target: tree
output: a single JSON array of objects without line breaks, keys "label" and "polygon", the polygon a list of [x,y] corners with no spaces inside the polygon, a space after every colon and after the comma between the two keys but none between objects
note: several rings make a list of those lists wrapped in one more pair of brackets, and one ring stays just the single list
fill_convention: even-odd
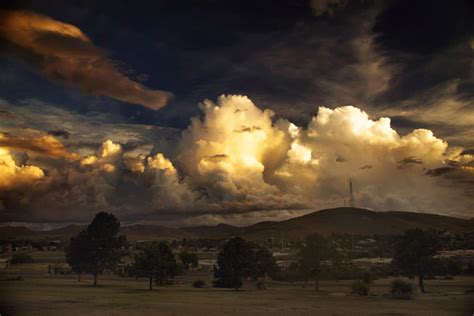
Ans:
[{"label": "tree", "polygon": [[158,245],[158,250],[161,258],[159,264],[158,268],[155,272],[155,282],[160,285],[163,285],[165,281],[169,278],[173,278],[176,274],[177,270],[177,266],[176,264],[175,257],[170,247],[164,242],[160,242]]},{"label": "tree", "polygon": [[71,238],[69,245],[66,249],[66,259],[72,270],[74,272],[78,274],[78,281],[81,281],[81,277],[82,273],[90,270],[89,264],[90,266],[93,247],[91,240],[86,232],[87,231],[82,231],[76,236]]},{"label": "tree", "polygon": [[309,278],[313,277],[315,280],[315,290],[319,292],[319,280],[322,269],[321,263],[322,261],[330,258],[332,253],[331,248],[328,241],[322,235],[315,234],[307,237],[305,244],[299,253],[299,264],[301,269],[305,276],[305,286]]},{"label": "tree", "polygon": [[416,276],[418,279],[419,287],[422,293],[425,293],[424,282],[425,275],[433,268],[435,262],[434,255],[436,255],[439,245],[438,233],[431,231],[425,231],[418,228],[406,231],[396,244],[392,263],[397,268],[406,276],[412,278]]},{"label": "tree", "polygon": [[12,263],[10,264],[28,263],[34,262],[34,260],[29,254],[25,253],[16,253],[18,254],[13,254],[10,261]]},{"label": "tree", "polygon": [[198,258],[196,254],[197,253],[193,253],[185,251],[179,254],[179,257],[183,265],[185,270],[188,271],[191,265],[194,268],[198,266]]},{"label": "tree", "polygon": [[126,249],[127,242],[125,236],[119,235],[120,223],[114,215],[103,212],[99,212],[95,217],[93,221],[88,226],[86,230],[81,232],[70,244],[66,251],[67,256],[69,252],[69,261],[72,267],[74,266],[82,272],[87,272],[92,274],[94,278],[93,286],[96,286],[98,277],[105,269],[114,269],[117,265],[122,257],[126,254]]},{"label": "tree", "polygon": [[173,252],[165,242],[156,243],[156,242],[146,246],[140,253],[135,256],[135,261],[132,270],[137,276],[147,277],[149,280],[149,290],[152,291],[153,280],[161,285],[170,277],[174,277],[176,269],[176,263]]},{"label": "tree", "polygon": [[254,243],[252,251],[252,264],[251,262],[252,271],[251,276],[255,279],[259,279],[257,278],[261,277],[265,278],[267,274],[273,277],[278,271],[278,267],[275,259],[270,251],[266,248]]},{"label": "tree", "polygon": [[218,255],[217,262],[219,267],[214,275],[217,279],[214,283],[215,287],[233,288],[237,291],[242,285],[242,278],[250,276],[251,272],[252,256],[252,250],[249,244],[245,240],[240,237],[233,237],[227,241],[223,248]]}]

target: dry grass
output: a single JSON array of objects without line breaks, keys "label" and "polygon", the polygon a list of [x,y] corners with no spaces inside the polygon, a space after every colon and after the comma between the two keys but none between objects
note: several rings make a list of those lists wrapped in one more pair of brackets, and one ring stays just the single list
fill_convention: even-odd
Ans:
[{"label": "dry grass", "polygon": [[[210,275],[207,275],[208,287],[201,289],[196,289],[191,286],[193,279],[207,279],[202,275],[193,275],[176,279],[175,285],[166,287],[157,288],[152,292],[147,291],[147,284],[145,280],[126,279],[104,275],[96,289],[91,286],[91,280],[88,275],[82,282],[77,282],[76,276],[49,276],[30,273],[24,275],[24,281],[0,281],[0,295],[2,302],[1,315],[194,315],[241,315],[264,314],[291,315],[299,314],[310,315],[320,314],[326,315],[471,315],[474,310],[474,294],[465,294],[466,289],[474,287],[474,277],[460,277],[453,280],[431,280],[427,282],[428,294],[415,294],[412,300],[398,300],[387,298],[389,279],[377,280],[372,288],[372,295],[367,297],[358,297],[350,294],[350,281],[330,282],[321,282],[321,292],[315,292],[312,287],[302,288],[301,284],[271,283],[268,290],[256,290],[254,282],[248,282],[241,291],[209,288]],[[21,272],[27,265],[19,266],[16,272]],[[29,272],[36,270],[30,267]]]}]

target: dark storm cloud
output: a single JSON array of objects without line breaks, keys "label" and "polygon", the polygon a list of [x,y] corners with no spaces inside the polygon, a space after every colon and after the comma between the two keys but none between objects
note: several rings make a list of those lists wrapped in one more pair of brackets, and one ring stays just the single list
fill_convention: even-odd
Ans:
[{"label": "dark storm cloud", "polygon": [[326,14],[333,16],[335,13],[335,11],[347,5],[348,0],[310,0],[310,5],[313,11],[314,15],[319,16]]},{"label": "dark storm cloud", "polygon": [[[199,114],[196,104],[206,98],[213,98],[224,93],[238,93],[247,95],[260,104],[273,108],[277,114],[303,124],[308,122],[318,105],[356,104],[362,107],[397,107],[397,102],[417,94],[421,87],[451,78],[469,70],[459,52],[452,52],[449,65],[428,65],[430,58],[425,58],[425,50],[432,56],[438,54],[440,50],[461,42],[470,27],[468,2],[457,2],[445,7],[439,2],[400,3],[395,1],[223,1],[139,1],[132,4],[122,1],[102,1],[93,5],[79,1],[57,1],[50,2],[15,1],[9,6],[35,11],[77,26],[118,59],[128,61],[140,72],[165,74],[161,76],[152,75],[147,82],[153,86],[161,86],[178,94],[172,106],[155,113],[124,108],[121,112],[138,123],[157,124],[184,128],[190,117]],[[329,6],[340,7],[332,18],[326,15],[314,16],[315,5],[325,13]],[[431,37],[425,44],[431,49],[411,49],[410,44],[424,45],[425,40],[413,41],[414,35],[418,38]],[[88,105],[85,110],[101,111],[100,106]],[[447,31],[441,33],[439,25],[446,25]],[[189,18],[190,7],[195,18]],[[397,48],[393,43],[403,43]]]},{"label": "dark storm cloud", "polygon": [[402,169],[407,167],[412,164],[421,164],[424,162],[420,159],[418,159],[414,157],[407,157],[399,161],[398,162],[398,168]]},{"label": "dark storm cloud", "polygon": [[374,32],[378,34],[377,41],[387,48],[392,50],[396,50],[423,55],[431,55],[432,53],[456,44],[472,36],[474,12],[474,6],[472,1],[464,0],[457,0],[449,2],[436,0],[435,1],[425,0],[419,1],[392,1],[386,8],[377,18],[377,22],[374,27]]},{"label": "dark storm cloud", "polygon": [[70,136],[70,132],[69,132],[65,130],[51,130],[47,132],[48,134],[53,136],[56,137],[61,137],[65,139],[68,139]]},{"label": "dark storm cloud", "polygon": [[472,60],[473,48],[472,43],[474,31],[474,7],[471,1],[461,1],[448,2],[441,1],[418,1],[414,2],[400,1],[389,2],[377,17],[373,30],[375,37],[377,50],[385,56],[388,64],[398,65],[399,71],[392,76],[389,89],[379,100],[379,115],[389,115],[396,127],[403,131],[416,126],[430,129],[453,145],[472,147],[474,116],[472,105],[474,101],[474,64]]},{"label": "dark storm cloud", "polygon": [[3,118],[10,119],[14,117],[10,112],[4,110],[0,110],[0,117]]},{"label": "dark storm cloud", "polygon": [[472,146],[472,141],[474,134],[472,127],[474,123],[474,111],[471,110],[474,103],[474,95],[460,91],[460,86],[464,80],[458,79],[453,79],[420,91],[415,96],[381,106],[377,110],[379,116],[396,117],[393,121],[395,127],[404,132],[414,128],[426,128],[431,130],[437,135],[441,137],[451,145],[466,147]]},{"label": "dark storm cloud", "polygon": [[440,176],[456,171],[456,168],[448,167],[440,167],[442,168],[431,169],[426,172],[426,175],[433,176]]}]

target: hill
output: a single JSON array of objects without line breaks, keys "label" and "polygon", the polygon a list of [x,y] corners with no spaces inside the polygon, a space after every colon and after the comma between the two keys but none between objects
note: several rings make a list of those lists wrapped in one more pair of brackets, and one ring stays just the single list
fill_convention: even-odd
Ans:
[{"label": "hill", "polygon": [[[61,228],[47,231],[36,231],[20,226],[12,226],[0,227],[0,239],[8,239],[12,238],[19,239],[39,239],[62,240],[67,240],[73,236],[77,235],[81,231],[87,227],[84,225],[69,225]],[[121,227],[121,232],[126,235],[129,240],[175,239],[184,238],[193,238],[195,235],[176,228],[153,225],[131,225]]]},{"label": "hill", "polygon": [[[425,229],[447,230],[455,232],[466,231],[474,231],[474,224],[468,220],[432,214],[415,213],[407,212],[376,212],[364,209],[352,208],[336,208],[315,212],[299,217],[280,222],[270,222],[265,225],[257,224],[242,229],[242,236],[251,239],[258,239],[266,237],[278,237],[282,232],[288,238],[300,238],[312,233],[328,234],[335,233],[370,234],[391,235],[400,234],[409,229],[418,227]],[[258,225],[258,229],[254,228]]]},{"label": "hill", "polygon": [[180,229],[202,238],[221,238],[235,235],[239,235],[241,231],[241,228],[230,225],[224,224],[219,224],[215,226],[205,226],[185,227],[181,227]]},{"label": "hill", "polygon": [[191,238],[195,237],[195,235],[177,228],[168,227],[155,225],[131,225],[122,227],[121,232],[125,234],[129,240],[144,240],[163,239],[170,240],[174,239]]},{"label": "hill", "polygon": [[[212,226],[181,227],[177,228],[154,225],[131,225],[122,227],[122,232],[131,240],[181,239],[186,238],[224,238],[237,235],[250,239],[279,238],[283,232],[285,237],[298,239],[313,233],[327,234],[336,233],[393,235],[402,233],[408,229],[417,228],[443,230],[458,232],[474,231],[474,221],[446,216],[431,214],[404,212],[378,212],[356,208],[337,208],[318,211],[302,216],[279,222],[261,222],[245,227],[239,227],[223,224]],[[66,240],[78,233],[85,226],[70,225],[65,227],[49,231],[34,231],[24,227],[0,227],[0,239],[17,238],[38,239],[42,238]]]}]

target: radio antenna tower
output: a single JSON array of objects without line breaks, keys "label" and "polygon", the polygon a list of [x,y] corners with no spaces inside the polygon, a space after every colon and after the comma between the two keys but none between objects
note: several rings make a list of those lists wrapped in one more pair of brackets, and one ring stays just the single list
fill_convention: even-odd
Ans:
[{"label": "radio antenna tower", "polygon": [[349,207],[350,207],[354,208],[355,206],[355,202],[353,190],[352,182],[353,181],[349,180]]}]

